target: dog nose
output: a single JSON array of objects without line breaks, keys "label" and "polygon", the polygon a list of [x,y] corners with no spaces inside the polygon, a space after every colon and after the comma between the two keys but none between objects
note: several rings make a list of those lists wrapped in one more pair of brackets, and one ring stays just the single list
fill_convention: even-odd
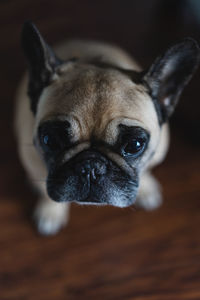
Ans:
[{"label": "dog nose", "polygon": [[97,182],[101,177],[103,175],[106,173],[106,165],[102,162],[101,161],[92,159],[93,160],[88,160],[78,163],[78,164],[75,169],[76,173],[81,176],[88,181]]}]

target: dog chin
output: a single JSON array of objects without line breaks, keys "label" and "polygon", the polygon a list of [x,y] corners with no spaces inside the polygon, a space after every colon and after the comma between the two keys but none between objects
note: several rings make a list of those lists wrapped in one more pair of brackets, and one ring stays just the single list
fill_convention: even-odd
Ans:
[{"label": "dog chin", "polygon": [[88,205],[95,206],[111,206],[121,208],[125,208],[130,206],[134,204],[136,202],[134,201],[133,203],[131,202],[127,204],[125,203],[110,203],[102,202],[90,201],[84,200],[86,201],[71,201],[79,205],[85,205],[90,206]]},{"label": "dog chin", "polygon": [[[136,197],[132,197],[131,199],[127,199],[128,198],[129,197],[122,197],[120,199],[119,194],[118,196],[110,198],[109,201],[95,200],[91,197],[90,196],[80,200],[67,200],[66,198],[62,197],[58,200],[59,199],[52,199],[53,201],[58,202],[68,202],[75,203],[80,205],[103,206],[112,206],[120,208],[125,208],[130,206],[134,204],[135,202]],[[127,200],[123,199],[126,198],[126,199]]]},{"label": "dog chin", "polygon": [[109,203],[105,202],[100,202],[89,200],[88,202],[87,198],[85,201],[73,201],[73,202],[78,204],[81,205],[85,205],[89,206],[87,205],[98,206],[112,206],[120,208],[125,208],[130,206],[134,204],[135,202],[136,201],[131,201],[127,203],[123,203],[121,200],[120,202],[114,201]]},{"label": "dog chin", "polygon": [[78,204],[81,205],[88,205],[86,206],[90,205],[99,206],[105,206],[109,204],[105,202],[103,202],[93,201],[89,199],[86,199],[82,201],[73,201],[73,202]]}]

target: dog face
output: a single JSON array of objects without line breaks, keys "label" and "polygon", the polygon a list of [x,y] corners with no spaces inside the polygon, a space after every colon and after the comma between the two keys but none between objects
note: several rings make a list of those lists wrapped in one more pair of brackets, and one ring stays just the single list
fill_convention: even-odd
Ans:
[{"label": "dog face", "polygon": [[108,204],[120,207],[125,207],[133,204],[136,198],[141,173],[146,169],[157,149],[162,125],[172,113],[182,90],[191,77],[199,62],[199,48],[193,40],[188,39],[169,49],[162,57],[158,58],[148,71],[139,73],[133,70],[124,70],[112,65],[89,59],[71,59],[67,61],[61,61],[44,41],[40,34],[33,24],[25,23],[22,38],[23,46],[29,65],[29,93],[31,104],[31,108],[35,116],[34,143],[45,163],[48,169],[47,186],[47,191],[51,199],[59,202],[64,201],[77,202],[81,204]]},{"label": "dog face", "polygon": [[[158,141],[160,130],[156,113],[152,102],[145,91],[143,85],[137,85],[126,75],[116,70],[100,68],[89,64],[81,64],[77,62],[65,66],[65,70],[59,76],[59,80],[55,80],[42,95],[38,104],[38,111],[36,115],[35,138],[38,149],[45,159],[49,172],[47,183],[47,189],[50,197],[57,201],[75,201],[82,203],[110,204],[122,207],[132,204],[136,196],[139,182],[139,174],[154,150]],[[146,112],[142,114],[142,107],[146,107]],[[155,132],[150,140],[151,131]]]}]

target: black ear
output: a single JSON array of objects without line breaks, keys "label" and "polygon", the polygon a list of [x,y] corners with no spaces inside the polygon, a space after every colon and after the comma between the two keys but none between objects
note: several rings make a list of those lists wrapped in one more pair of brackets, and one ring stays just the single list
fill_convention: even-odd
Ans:
[{"label": "black ear", "polygon": [[28,93],[30,97],[31,101],[31,108],[34,114],[36,113],[38,99],[42,91],[45,86],[49,85],[56,73],[56,67],[61,64],[61,60],[58,59],[51,48],[45,42],[40,33],[34,24],[28,21],[24,23],[22,31],[22,46],[26,57],[28,62],[29,76],[29,80]]},{"label": "black ear", "polygon": [[162,56],[157,58],[156,60],[150,68],[145,74],[143,78],[144,82],[149,86],[151,96],[156,106],[160,122],[161,123],[165,122],[172,114],[185,85],[188,83],[199,64],[200,58],[200,50],[197,42],[190,38],[188,38],[168,49]]}]

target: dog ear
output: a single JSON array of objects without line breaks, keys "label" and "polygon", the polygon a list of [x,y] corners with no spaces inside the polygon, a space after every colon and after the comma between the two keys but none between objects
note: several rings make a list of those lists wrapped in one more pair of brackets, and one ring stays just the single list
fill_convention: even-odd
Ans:
[{"label": "dog ear", "polygon": [[61,60],[57,58],[54,52],[44,40],[40,33],[36,27],[32,22],[28,21],[24,23],[22,31],[22,46],[26,57],[28,62],[29,78],[28,93],[31,99],[31,108],[34,113],[36,113],[37,103],[40,95],[42,91],[45,86],[49,85],[56,73],[56,67],[61,64]]},{"label": "dog ear", "polygon": [[165,122],[169,118],[173,112],[183,89],[187,83],[188,83],[199,64],[200,58],[200,50],[197,42],[190,38],[188,38],[173,46],[166,51],[162,56],[157,58],[156,60],[150,68],[145,74],[143,78],[144,82],[149,86],[151,96],[154,102],[157,109],[158,115],[161,123]]}]

